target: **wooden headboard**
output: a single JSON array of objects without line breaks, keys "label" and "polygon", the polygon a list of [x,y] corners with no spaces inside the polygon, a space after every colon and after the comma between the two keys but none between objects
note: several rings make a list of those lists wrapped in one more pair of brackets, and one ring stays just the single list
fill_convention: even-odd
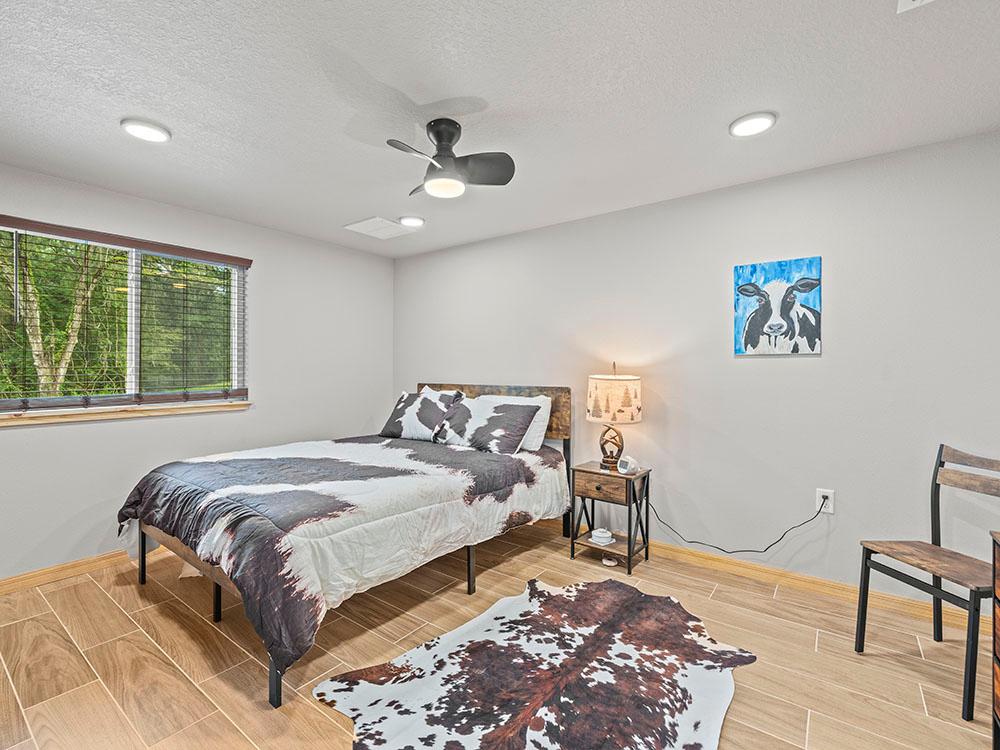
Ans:
[{"label": "wooden headboard", "polygon": [[460,390],[470,397],[476,397],[482,395],[496,395],[529,397],[541,395],[549,396],[553,401],[545,438],[568,440],[571,436],[572,418],[572,407],[571,388],[564,386],[522,386],[500,385],[462,384],[418,383],[418,390],[426,385],[435,390]]}]

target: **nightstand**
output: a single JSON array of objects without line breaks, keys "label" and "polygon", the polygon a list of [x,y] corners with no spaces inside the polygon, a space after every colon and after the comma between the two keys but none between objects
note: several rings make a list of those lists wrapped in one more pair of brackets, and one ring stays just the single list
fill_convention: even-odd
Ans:
[{"label": "nightstand", "polygon": [[[631,576],[633,558],[641,552],[645,560],[649,560],[649,481],[650,469],[644,469],[632,474],[623,474],[603,468],[600,462],[592,461],[571,467],[572,504],[571,509],[571,531],[570,556],[575,559],[577,545],[625,559],[627,572]],[[595,501],[628,507],[627,532],[613,532],[614,541],[606,546],[591,541],[588,536],[595,527]],[[580,535],[580,527],[583,520],[587,521],[588,529],[585,537]],[[577,504],[578,497],[582,505],[578,515]]]}]

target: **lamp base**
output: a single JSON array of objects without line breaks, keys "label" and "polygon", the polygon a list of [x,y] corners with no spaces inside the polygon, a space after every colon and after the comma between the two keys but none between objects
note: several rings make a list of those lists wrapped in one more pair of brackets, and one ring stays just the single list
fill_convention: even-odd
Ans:
[{"label": "lamp base", "polygon": [[622,454],[624,442],[622,433],[616,428],[609,424],[605,424],[599,440],[599,445],[603,456],[601,461],[602,467],[608,470],[613,471],[617,470],[618,462]]}]

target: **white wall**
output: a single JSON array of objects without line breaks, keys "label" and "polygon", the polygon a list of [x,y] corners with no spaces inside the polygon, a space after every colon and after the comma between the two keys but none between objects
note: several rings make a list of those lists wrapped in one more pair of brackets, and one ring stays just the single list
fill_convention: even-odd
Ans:
[{"label": "white wall", "polygon": [[[645,422],[625,429],[627,451],[654,468],[653,500],[660,513],[688,535],[728,546],[758,546],[812,512],[815,487],[837,489],[837,513],[795,533],[771,555],[745,557],[824,577],[855,581],[861,537],[926,538],[930,465],[938,441],[1000,457],[1000,306],[1000,134],[991,134],[607,215],[396,262],[391,261],[268,230],[0,166],[0,212],[252,257],[249,298],[249,381],[254,407],[248,412],[0,430],[0,577],[115,549],[114,513],[138,478],[150,468],[178,457],[287,441],[377,431],[397,389],[422,380],[566,384],[575,388],[575,458],[596,458],[598,427],[584,422],[582,397],[588,372],[605,371],[611,358],[644,377]],[[732,356],[732,265],[812,254],[824,256],[824,352],[821,357],[737,359]],[[944,542],[986,559],[986,528],[1000,528],[990,502],[950,493],[945,504]],[[653,522],[656,538],[674,540]]]},{"label": "white wall", "polygon": [[[1000,134],[994,133],[611,214],[398,261],[395,280],[395,386],[411,387],[419,380],[571,385],[574,390],[575,459],[596,458],[598,427],[583,420],[587,373],[607,371],[614,358],[622,371],[643,375],[644,423],[624,428],[627,452],[653,468],[652,501],[662,515],[688,536],[730,547],[758,547],[813,513],[816,487],[836,489],[836,515],[822,517],[767,555],[745,557],[811,574],[852,582],[857,578],[861,538],[928,538],[930,472],[938,442],[1000,457]],[[817,254],[823,256],[823,353],[820,357],[736,359],[733,355],[733,265]],[[1000,513],[990,513],[990,502],[947,495],[943,542],[987,559],[987,528],[1000,528]],[[674,541],[654,520],[654,538]]]},{"label": "white wall", "polygon": [[115,514],[136,481],[151,468],[176,458],[289,441],[369,433],[379,430],[392,401],[392,262],[384,259],[285,234],[6,167],[0,165],[0,213],[155,240],[253,258],[248,281],[248,381],[253,408],[243,412],[1,429],[0,437],[0,578],[116,548]]}]

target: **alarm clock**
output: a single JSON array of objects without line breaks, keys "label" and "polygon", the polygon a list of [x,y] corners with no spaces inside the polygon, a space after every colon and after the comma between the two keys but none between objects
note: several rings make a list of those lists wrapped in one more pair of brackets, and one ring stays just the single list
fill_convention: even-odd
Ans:
[{"label": "alarm clock", "polygon": [[633,457],[625,455],[618,460],[617,472],[621,474],[633,474],[637,473],[640,467],[637,461]]}]

